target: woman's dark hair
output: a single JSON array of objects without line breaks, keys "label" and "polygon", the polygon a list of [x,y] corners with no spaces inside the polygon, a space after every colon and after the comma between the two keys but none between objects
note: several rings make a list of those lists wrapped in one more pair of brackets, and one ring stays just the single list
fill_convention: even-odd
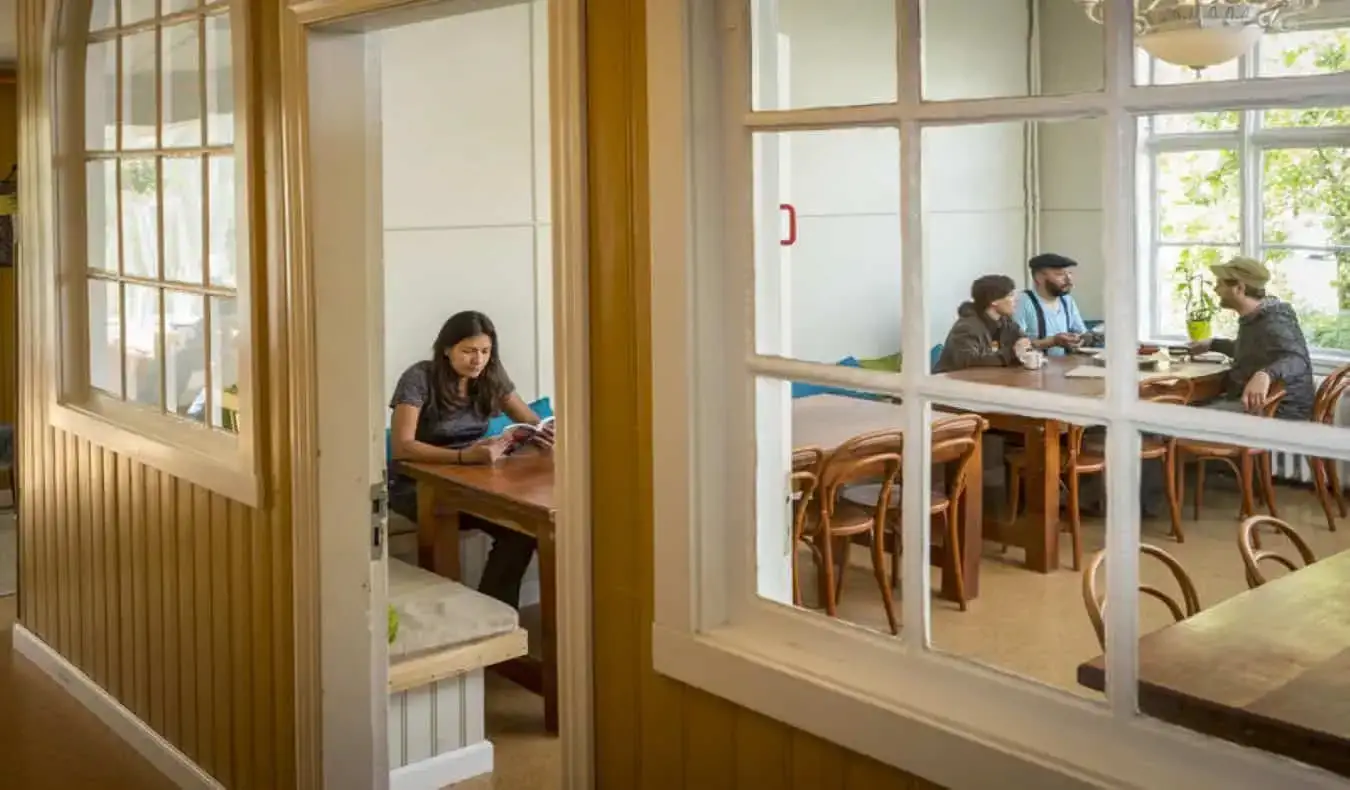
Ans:
[{"label": "woman's dark hair", "polygon": [[979,310],[984,311],[994,302],[1005,297],[1016,289],[1016,282],[1006,275],[985,275],[974,280],[971,286],[971,299],[975,307]]},{"label": "woman's dark hair", "polygon": [[501,351],[495,326],[487,316],[477,311],[464,311],[451,316],[443,325],[433,345],[432,362],[432,386],[437,406],[448,409],[465,403],[458,393],[459,375],[455,372],[447,353],[463,340],[479,336],[486,336],[490,339],[492,348],[489,360],[481,375],[467,384],[467,401],[480,416],[489,417],[500,409],[502,401],[509,393],[509,382],[501,361]]}]

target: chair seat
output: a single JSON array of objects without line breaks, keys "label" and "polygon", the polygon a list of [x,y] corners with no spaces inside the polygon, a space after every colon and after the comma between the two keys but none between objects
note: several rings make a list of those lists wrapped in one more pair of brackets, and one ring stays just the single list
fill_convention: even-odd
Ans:
[{"label": "chair seat", "polygon": [[1263,451],[1258,448],[1252,448],[1225,443],[1196,440],[1178,440],[1177,445],[1178,452],[1193,456],[1216,457],[1238,457],[1245,453],[1256,454]]},{"label": "chair seat", "polygon": [[[1092,473],[1101,472],[1105,467],[1105,461],[1104,452],[1096,451],[1092,447],[1088,447],[1078,454],[1076,469],[1081,473]],[[1005,462],[1011,466],[1025,468],[1028,463],[1027,452],[1023,449],[1016,449],[1005,454]],[[1067,470],[1069,462],[1068,455],[1062,455],[1061,467]]]},{"label": "chair seat", "polygon": [[[880,484],[863,484],[855,486],[846,487],[841,494],[841,501],[866,509],[869,514],[874,510],[880,494]],[[943,512],[950,506],[946,492],[934,488],[930,495],[930,513],[937,514]],[[901,496],[901,488],[897,485],[893,490],[889,504],[889,509],[894,510],[900,508]]]}]

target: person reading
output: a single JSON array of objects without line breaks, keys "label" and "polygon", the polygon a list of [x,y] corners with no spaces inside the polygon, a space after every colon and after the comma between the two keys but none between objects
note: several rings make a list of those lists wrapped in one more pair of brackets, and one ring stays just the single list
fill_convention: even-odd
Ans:
[{"label": "person reading", "polygon": [[1264,264],[1251,258],[1235,257],[1227,262],[1210,267],[1216,279],[1215,292],[1221,307],[1238,314],[1238,330],[1236,339],[1217,338],[1190,344],[1191,355],[1215,351],[1232,358],[1232,366],[1226,382],[1225,397],[1212,405],[1217,408],[1254,413],[1260,409],[1275,382],[1283,383],[1286,393],[1275,414],[1282,419],[1305,420],[1310,417],[1315,397],[1315,389],[1309,352],[1294,307],[1270,295],[1265,291],[1272,274]]},{"label": "person reading", "polygon": [[1055,253],[1044,253],[1032,257],[1028,264],[1033,281],[1033,287],[1022,292],[1018,300],[1015,319],[1034,348],[1053,356],[1063,355],[1069,349],[1078,345],[1088,329],[1072,296],[1073,280],[1071,269],[1078,265],[1075,260]]},{"label": "person reading", "polygon": [[935,369],[935,373],[945,373],[975,367],[1002,367],[1018,365],[1032,344],[1012,318],[1017,287],[1012,279],[1004,275],[985,275],[972,282],[971,289],[971,300],[958,307],[958,318],[947,335]]},{"label": "person reading", "polygon": [[[443,464],[496,464],[516,443],[515,434],[486,437],[490,418],[503,412],[519,424],[538,425],[542,422],[518,394],[503,365],[497,333],[491,320],[481,312],[459,312],[446,321],[433,344],[431,359],[415,363],[401,375],[391,399],[392,419],[391,440],[393,460]],[[535,550],[534,538],[467,513],[461,515],[461,529],[479,529],[494,540],[478,588],[481,593],[518,608],[522,582]],[[390,509],[415,522],[417,518],[416,482],[407,476],[395,474],[390,483]],[[532,435],[532,443],[552,447],[552,422]]]}]

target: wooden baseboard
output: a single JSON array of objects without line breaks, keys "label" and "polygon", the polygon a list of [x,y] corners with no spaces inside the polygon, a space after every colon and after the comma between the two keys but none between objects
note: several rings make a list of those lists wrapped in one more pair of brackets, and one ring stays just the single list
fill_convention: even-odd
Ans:
[{"label": "wooden baseboard", "polygon": [[471,778],[492,772],[494,765],[494,750],[491,742],[486,740],[393,770],[390,776],[390,790],[437,790]]},{"label": "wooden baseboard", "polygon": [[185,790],[224,790],[223,786],[194,763],[186,756],[62,656],[20,624],[13,627],[13,647],[18,653],[34,663],[109,727],[170,780]]}]

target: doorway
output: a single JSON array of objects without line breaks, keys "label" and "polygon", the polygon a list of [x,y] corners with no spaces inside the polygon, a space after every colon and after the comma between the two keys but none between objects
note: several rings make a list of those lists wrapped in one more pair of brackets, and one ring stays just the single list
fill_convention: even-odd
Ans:
[{"label": "doorway", "polygon": [[[391,0],[317,0],[291,8],[283,29],[282,116],[290,116],[281,156],[288,194],[277,222],[288,273],[295,283],[297,320],[313,328],[292,347],[288,374],[297,385],[292,405],[302,426],[291,476],[295,492],[297,653],[303,686],[307,658],[315,673],[302,693],[317,727],[301,730],[301,760],[322,787],[384,787],[406,756],[390,736],[390,688],[387,605],[389,536],[383,497],[388,458],[389,382],[402,366],[428,353],[439,322],[460,309],[498,311],[505,358],[520,395],[535,402],[546,396],[558,418],[557,446],[553,452],[554,528],[549,537],[556,573],[527,578],[522,605],[535,594],[556,608],[556,657],[558,787],[590,785],[589,568],[584,204],[581,120],[581,16],[578,2],[452,0],[431,4]],[[510,26],[512,18],[527,20],[526,34],[547,41],[546,49],[522,48],[522,73],[536,86],[537,120],[523,131],[507,116],[500,131],[475,130],[485,151],[500,138],[524,134],[534,154],[523,181],[526,193],[463,195],[464,173],[447,166],[446,145],[464,144],[428,136],[426,123],[439,118],[463,126],[446,102],[446,80],[462,79],[469,92],[500,100],[480,83],[505,65],[465,62],[493,25]],[[397,769],[394,787],[440,787],[463,777],[420,761]],[[403,55],[414,44],[443,50],[420,76]],[[485,212],[521,199],[529,212],[527,223]],[[504,268],[508,248],[529,254],[525,269]],[[460,24],[476,29],[456,47],[442,36]],[[523,235],[531,240],[526,248],[491,243]],[[473,576],[473,546],[465,544],[466,576]],[[499,187],[512,176],[501,170],[488,180]],[[485,154],[469,165],[486,168],[495,158]],[[437,77],[433,69],[456,65]]]}]

